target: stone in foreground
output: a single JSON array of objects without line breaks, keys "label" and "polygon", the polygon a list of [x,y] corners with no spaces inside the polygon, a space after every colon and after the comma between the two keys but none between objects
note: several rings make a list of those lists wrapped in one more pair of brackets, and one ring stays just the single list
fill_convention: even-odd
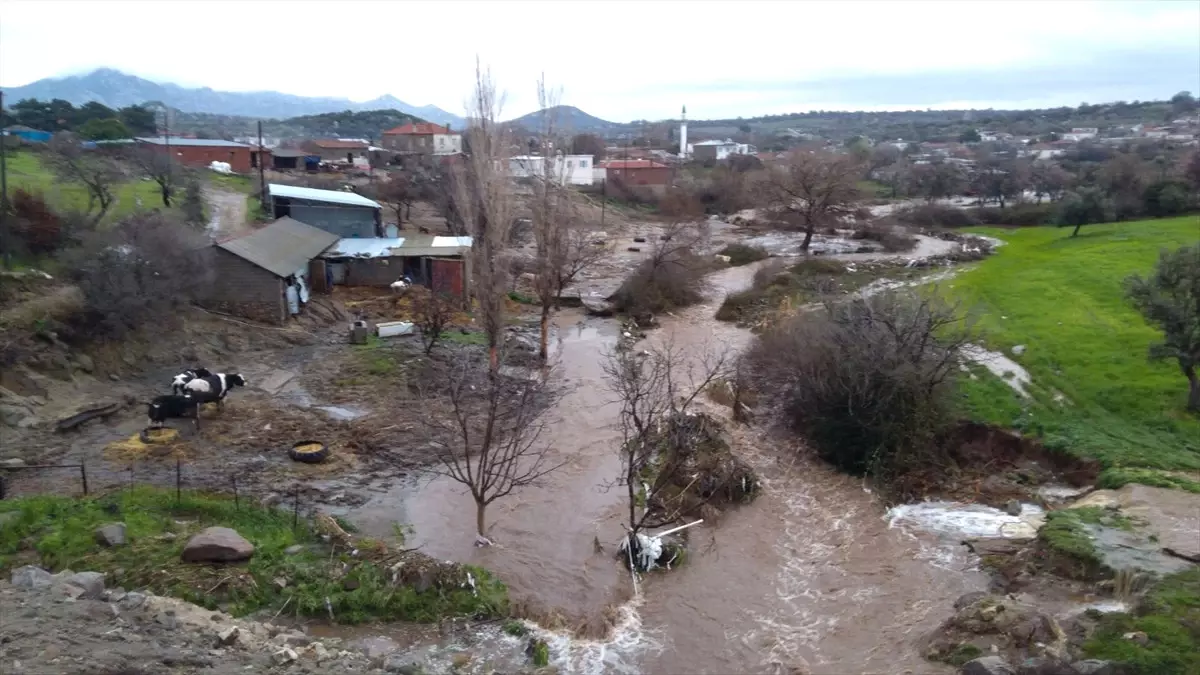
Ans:
[{"label": "stone in foreground", "polygon": [[97,542],[102,546],[109,547],[124,545],[127,541],[126,536],[126,527],[125,523],[110,523],[96,529],[94,534]]},{"label": "stone in foreground", "polygon": [[183,549],[182,558],[185,562],[235,562],[249,559],[254,554],[254,546],[234,530],[226,527],[209,527],[191,538]]},{"label": "stone in foreground", "polygon": [[959,672],[963,675],[1015,675],[1015,671],[1005,660],[998,656],[987,656],[967,662]]}]

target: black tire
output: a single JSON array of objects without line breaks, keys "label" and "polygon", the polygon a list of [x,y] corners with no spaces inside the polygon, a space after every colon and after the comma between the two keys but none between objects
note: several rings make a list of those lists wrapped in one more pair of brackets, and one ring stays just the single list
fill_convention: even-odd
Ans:
[{"label": "black tire", "polygon": [[[314,441],[299,441],[292,446],[288,451],[289,457],[295,461],[312,464],[324,462],[328,457],[330,452],[328,447],[322,443]],[[309,446],[315,444],[319,447],[312,449],[301,450],[301,446]]]},{"label": "black tire", "polygon": [[[156,440],[151,434],[151,432],[163,429],[171,429],[171,427],[162,426],[164,427],[146,427],[139,432],[139,440],[145,444],[155,444],[165,442],[162,440]],[[176,437],[178,436],[178,432],[176,432]]]}]

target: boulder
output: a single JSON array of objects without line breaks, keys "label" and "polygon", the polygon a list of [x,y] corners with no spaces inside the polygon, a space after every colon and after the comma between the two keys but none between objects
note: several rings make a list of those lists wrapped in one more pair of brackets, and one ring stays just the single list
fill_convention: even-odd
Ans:
[{"label": "boulder", "polygon": [[371,660],[381,659],[397,651],[401,646],[392,639],[382,636],[363,639],[359,644],[360,650]]},{"label": "boulder", "polygon": [[52,586],[55,580],[54,576],[42,568],[31,565],[26,565],[12,571],[11,578],[11,583],[14,587],[23,588],[46,588]]},{"label": "boulder", "polygon": [[118,603],[119,608],[127,611],[139,608],[144,604],[146,598],[144,594],[136,592],[129,592]]},{"label": "boulder", "polygon": [[1026,350],[1026,345],[1016,345],[1011,348],[1011,353],[1016,356],[1022,355]]},{"label": "boulder", "polygon": [[992,655],[983,657],[967,662],[960,670],[961,675],[1016,675],[1015,669],[1001,657]]},{"label": "boulder", "polygon": [[1022,505],[1017,499],[1009,499],[1005,505],[1004,510],[1008,515],[1015,516],[1020,516],[1022,511]]},{"label": "boulder", "polygon": [[22,459],[18,458],[10,458],[6,459],[0,460],[0,467],[17,468],[26,466],[26,462]]},{"label": "boulder", "polygon": [[289,664],[297,660],[298,656],[296,652],[289,648],[283,648],[273,653],[272,660],[278,665],[284,665]]},{"label": "boulder", "polygon": [[247,540],[234,530],[226,527],[209,527],[191,538],[183,548],[182,559],[186,562],[235,562],[249,559],[254,554],[254,546]]},{"label": "boulder", "polygon": [[1036,657],[1026,659],[1017,667],[1016,671],[1017,675],[1076,675],[1075,670],[1066,662],[1047,657]]},{"label": "boulder", "polygon": [[24,428],[37,420],[28,408],[23,406],[10,403],[0,403],[0,424],[11,427],[18,428]]},{"label": "boulder", "polygon": [[229,646],[237,642],[240,635],[240,629],[236,626],[232,626],[219,632],[217,636],[217,642],[218,646]]},{"label": "boulder", "polygon": [[413,663],[406,655],[393,655],[388,657],[384,664],[384,670],[389,673],[395,673],[399,675],[422,675],[425,671],[419,664]]},{"label": "boulder", "polygon": [[109,547],[118,546],[126,544],[126,524],[119,522],[107,524],[95,530],[94,535],[97,543],[105,547]]},{"label": "boulder", "polygon": [[105,588],[105,576],[102,572],[87,571],[72,574],[62,579],[67,584],[71,585],[84,589],[83,597],[90,599],[98,599],[103,595]]},{"label": "boulder", "polygon": [[93,359],[86,354],[80,353],[75,356],[75,361],[79,368],[85,372],[90,373],[94,372],[95,367]]}]

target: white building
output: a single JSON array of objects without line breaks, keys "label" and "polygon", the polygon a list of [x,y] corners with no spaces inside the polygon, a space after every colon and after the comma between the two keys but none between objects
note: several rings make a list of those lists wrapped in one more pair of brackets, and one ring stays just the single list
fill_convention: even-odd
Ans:
[{"label": "white building", "polygon": [[[554,165],[551,171],[560,184],[581,185],[592,185],[594,181],[593,155],[557,155],[554,159]],[[522,155],[509,158],[510,170],[514,178],[525,178],[544,177],[546,173],[545,157],[538,155]]]},{"label": "white building", "polygon": [[1098,136],[1098,128],[1074,128],[1068,133],[1064,133],[1061,139],[1073,142],[1078,142],[1084,140],[1093,139]]},{"label": "white building", "polygon": [[754,145],[739,143],[728,139],[724,141],[714,140],[697,142],[687,146],[687,157],[700,161],[709,160],[723,160],[732,155],[743,155],[754,154],[757,150]]}]

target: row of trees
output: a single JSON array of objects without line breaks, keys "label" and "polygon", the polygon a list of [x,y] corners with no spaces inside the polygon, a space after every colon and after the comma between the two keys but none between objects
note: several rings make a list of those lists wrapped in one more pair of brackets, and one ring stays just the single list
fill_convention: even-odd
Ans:
[{"label": "row of trees", "polygon": [[141,105],[133,105],[115,110],[97,102],[89,102],[78,107],[62,99],[43,101],[36,99],[24,99],[12,104],[2,114],[4,127],[15,124],[50,132],[70,131],[88,140],[112,140],[157,133],[156,117],[153,108]]}]

